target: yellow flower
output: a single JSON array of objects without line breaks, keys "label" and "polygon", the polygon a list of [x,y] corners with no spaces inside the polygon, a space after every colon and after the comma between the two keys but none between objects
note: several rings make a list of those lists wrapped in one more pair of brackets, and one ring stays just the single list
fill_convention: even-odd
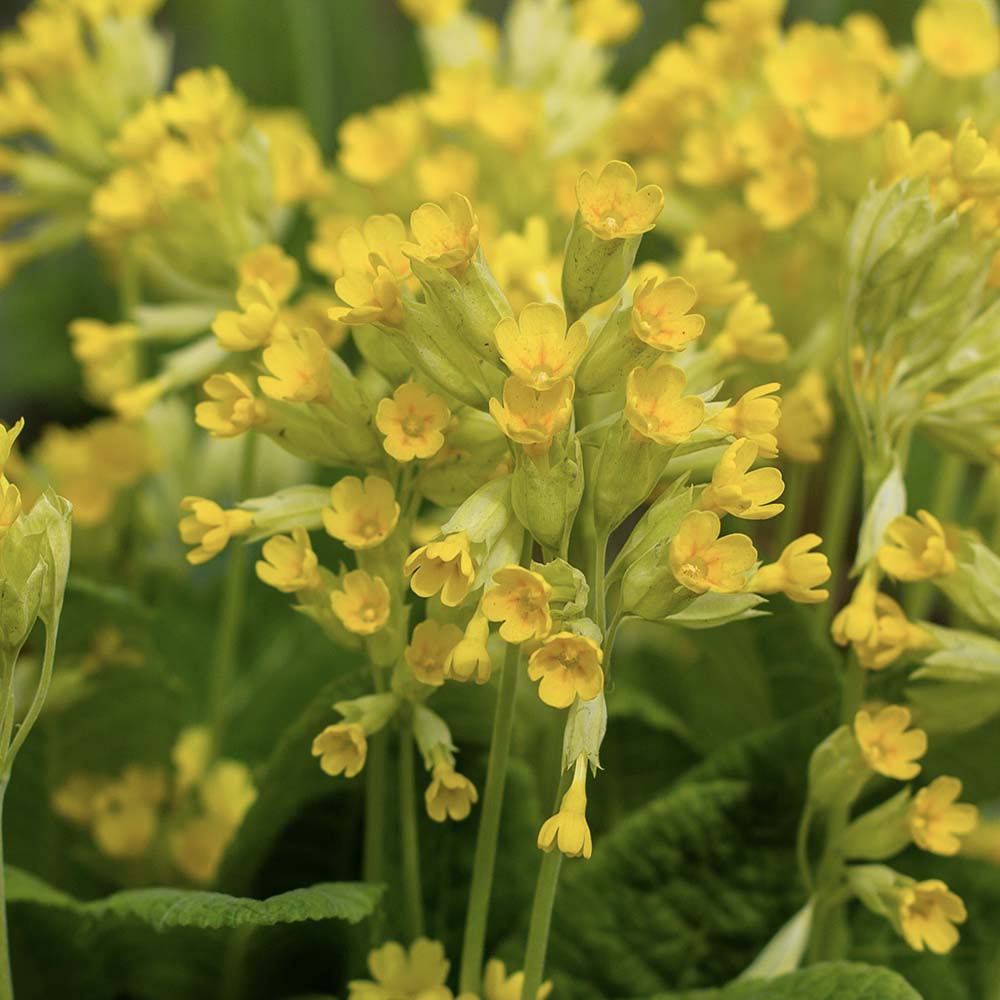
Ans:
[{"label": "yellow flower", "polygon": [[663,208],[664,199],[663,190],[654,184],[639,188],[636,173],[630,165],[621,161],[610,161],[596,179],[586,170],[579,177],[576,188],[579,211],[584,224],[600,239],[607,240],[638,236],[653,229]]},{"label": "yellow flower", "polygon": [[465,8],[467,0],[399,0],[399,4],[403,11],[413,20],[426,25],[436,25],[448,21]]},{"label": "yellow flower", "polygon": [[635,293],[631,315],[631,329],[635,336],[644,343],[659,350],[672,352],[683,350],[689,343],[702,335],[705,325],[705,317],[689,312],[698,297],[696,289],[683,277],[669,277],[662,281],[653,276],[640,286]]},{"label": "yellow flower", "polygon": [[203,808],[215,823],[231,834],[237,830],[257,797],[257,791],[253,783],[250,771],[246,764],[236,760],[219,760],[210,769],[201,782],[199,793]]},{"label": "yellow flower", "polygon": [[212,754],[212,735],[206,726],[189,726],[180,733],[171,751],[171,758],[175,771],[175,786],[179,793],[184,793],[200,782],[206,773]]},{"label": "yellow flower", "polygon": [[529,453],[539,455],[547,453],[553,437],[567,428],[573,413],[572,402],[576,386],[571,378],[563,379],[547,390],[536,390],[515,377],[505,379],[502,392],[503,402],[493,397],[489,403],[489,410],[494,420],[507,437],[524,446]]},{"label": "yellow flower", "polygon": [[0,474],[2,474],[6,465],[10,459],[15,443],[23,430],[25,425],[25,419],[21,418],[8,428],[2,423],[0,423]]},{"label": "yellow flower", "polygon": [[592,854],[592,837],[586,818],[586,782],[588,762],[586,753],[581,753],[575,762],[573,778],[570,787],[564,795],[557,813],[545,821],[539,832],[537,842],[539,848],[547,853],[557,847],[565,856],[589,859]]},{"label": "yellow flower", "polygon": [[958,189],[947,198],[951,203],[959,203],[960,210],[966,207],[971,199],[1000,196],[1000,151],[980,135],[971,119],[965,119],[961,125],[951,149],[951,169],[953,176],[950,185],[946,182],[942,184],[940,191],[947,197],[951,187]]},{"label": "yellow flower", "polygon": [[841,72],[821,85],[814,101],[806,112],[807,124],[814,133],[824,139],[857,139],[869,134],[879,128],[887,119],[890,108],[889,98],[883,91],[878,72],[862,65],[847,63]]},{"label": "yellow flower", "polygon": [[911,948],[921,952],[926,948],[936,954],[945,954],[951,951],[959,940],[959,934],[954,925],[964,923],[967,917],[966,909],[960,897],[949,891],[947,885],[939,880],[925,880],[901,890],[898,915],[903,936]]},{"label": "yellow flower", "polygon": [[193,565],[199,565],[209,561],[225,549],[232,537],[248,533],[253,526],[254,520],[251,512],[238,509],[224,510],[214,501],[193,496],[183,498],[180,508],[191,515],[181,520],[179,527],[181,538],[185,544],[197,546],[185,557]]},{"label": "yellow flower", "polygon": [[300,279],[300,269],[296,260],[285,253],[279,245],[266,243],[245,254],[240,259],[237,270],[241,290],[245,288],[256,288],[258,282],[262,282],[269,288],[277,302],[285,303],[297,287]]},{"label": "yellow flower", "polygon": [[887,777],[903,780],[911,780],[920,772],[920,765],[915,762],[927,752],[927,735],[922,729],[909,729],[912,717],[908,708],[896,705],[890,705],[880,710],[874,717],[867,711],[861,710],[854,717],[854,732],[865,761],[872,770]]},{"label": "yellow flower", "polygon": [[578,35],[598,46],[606,46],[619,44],[633,35],[641,23],[643,15],[641,6],[633,0],[575,0],[572,8],[575,30]]},{"label": "yellow flower", "polygon": [[911,649],[919,649],[932,644],[931,637],[924,629],[909,622],[905,613],[898,603],[887,595],[879,593],[875,597],[874,605],[875,623],[867,639],[853,644],[861,665],[866,669],[881,670],[897,660],[902,653]]},{"label": "yellow flower", "polygon": [[286,337],[278,339],[265,349],[262,356],[263,364],[270,374],[258,378],[259,386],[266,396],[275,400],[304,403],[328,399],[331,391],[329,351],[319,334],[309,328],[303,328]]},{"label": "yellow flower", "polygon": [[635,368],[629,374],[626,385],[625,417],[637,435],[661,445],[672,446],[685,441],[702,424],[704,417],[704,401],[698,396],[682,396],[687,380],[683,370],[661,359],[648,368]]},{"label": "yellow flower", "polygon": [[474,582],[476,571],[469,547],[469,539],[463,531],[448,536],[442,540],[425,544],[410,554],[404,565],[404,572],[411,577],[410,586],[414,593],[421,597],[427,598],[439,592],[442,604],[454,608],[463,601]]},{"label": "yellow flower", "polygon": [[818,191],[816,163],[809,157],[801,156],[785,164],[774,164],[763,169],[761,173],[747,182],[745,186],[745,198],[747,204],[760,218],[765,229],[783,229],[797,221],[809,212],[816,203]]},{"label": "yellow flower", "polygon": [[170,832],[169,843],[171,856],[179,871],[194,883],[206,885],[214,880],[226,848],[232,837],[232,832],[212,817],[203,815],[192,817]]},{"label": "yellow flower", "polygon": [[933,68],[943,75],[955,78],[986,75],[996,69],[1000,58],[997,28],[988,5],[980,0],[928,0],[917,13],[913,27],[915,40],[922,55]]},{"label": "yellow flower", "polygon": [[143,856],[155,836],[159,821],[159,810],[166,797],[166,776],[161,769],[133,765],[125,770],[120,779],[105,786],[97,793],[93,805],[92,830],[95,842],[103,853],[115,859],[131,859]]},{"label": "yellow flower", "polygon": [[376,425],[385,437],[383,445],[387,453],[400,462],[409,462],[416,458],[423,459],[430,458],[439,452],[444,444],[444,431],[451,421],[451,412],[443,398],[426,390],[417,383],[410,382],[400,386],[395,390],[391,399],[387,398],[380,401],[376,413]]},{"label": "yellow flower", "polygon": [[530,680],[540,680],[538,691],[540,699],[546,704],[555,708],[568,708],[578,696],[583,702],[599,696],[604,687],[603,652],[599,645],[589,638],[570,632],[559,632],[545,639],[540,647],[529,658],[528,673]]},{"label": "yellow flower", "polygon": [[52,808],[58,816],[78,826],[89,827],[93,820],[96,800],[98,796],[109,783],[106,779],[82,772],[78,772],[70,775],[53,793],[51,797]]},{"label": "yellow flower", "polygon": [[256,562],[256,574],[262,582],[284,593],[296,593],[301,591],[318,589],[322,583],[318,566],[318,559],[312,548],[308,532],[303,528],[294,528],[291,536],[279,535],[267,540],[262,547],[263,560]]},{"label": "yellow flower", "polygon": [[549,605],[552,588],[540,574],[516,565],[509,565],[494,572],[493,579],[495,585],[485,592],[482,603],[483,612],[490,621],[503,623],[498,632],[505,642],[516,644],[532,639],[542,639],[552,630],[552,622]]},{"label": "yellow flower", "polygon": [[416,167],[417,184],[422,197],[430,201],[446,201],[450,194],[456,191],[473,191],[478,175],[479,165],[476,157],[472,153],[455,146],[444,146],[418,160]]},{"label": "yellow flower", "polygon": [[[452,995],[445,983],[450,967],[440,943],[421,937],[414,940],[407,951],[399,943],[391,942],[369,952],[367,964],[374,980],[355,980],[348,984],[348,1000],[451,1000]],[[405,0],[415,7],[418,0]],[[423,6],[429,6],[428,0],[420,0]]]},{"label": "yellow flower", "polygon": [[670,545],[669,558],[671,570],[679,584],[696,593],[714,592],[723,593],[734,593],[744,589],[748,574],[757,560],[757,553],[749,537],[743,534],[734,534],[719,538],[721,523],[717,515],[709,511],[691,511],[684,518]]},{"label": "yellow flower", "polygon": [[821,460],[823,453],[821,441],[827,438],[833,426],[833,410],[826,391],[826,380],[818,371],[810,369],[803,374],[797,384],[784,395],[780,422],[777,428],[777,440],[781,453],[796,462],[813,463]]},{"label": "yellow flower", "polygon": [[377,107],[364,114],[351,115],[341,125],[338,132],[340,166],[349,178],[365,185],[379,185],[397,175],[411,159],[421,138],[424,126],[417,103],[411,98],[404,98],[391,105]]},{"label": "yellow flower", "polygon": [[745,519],[762,520],[776,516],[784,510],[784,504],[772,503],[784,492],[784,484],[780,470],[773,468],[765,468],[749,471],[758,456],[759,447],[749,439],[741,438],[731,444],[722,455],[713,473],[711,484],[704,489],[699,500],[699,507],[721,514],[726,513]]},{"label": "yellow flower", "polygon": [[195,409],[196,423],[216,437],[225,438],[238,436],[261,424],[268,418],[267,402],[255,397],[249,386],[237,375],[233,373],[211,375],[202,387],[211,400],[198,403]]},{"label": "yellow flower", "polygon": [[372,256],[376,258],[399,280],[407,279],[411,273],[410,261],[400,248],[406,239],[406,229],[401,219],[395,214],[370,215],[359,228],[349,225],[338,236],[338,251],[344,273],[373,271]]},{"label": "yellow flower", "polygon": [[783,335],[772,331],[773,321],[771,311],[767,305],[759,301],[753,292],[745,292],[733,305],[727,314],[722,331],[712,340],[711,347],[725,359],[745,358],[752,361],[767,363],[780,363],[788,357],[788,344]]},{"label": "yellow flower", "polygon": [[328,534],[344,542],[347,547],[355,550],[368,549],[382,544],[392,533],[398,522],[400,511],[392,485],[381,477],[367,476],[363,483],[358,477],[348,476],[337,482],[331,489],[330,506],[322,511],[323,524]]},{"label": "yellow flower", "polygon": [[450,654],[463,638],[463,633],[457,626],[428,619],[420,622],[414,627],[410,641],[404,652],[404,659],[415,677],[422,683],[438,687],[444,683],[446,663]]},{"label": "yellow flower", "polygon": [[360,724],[351,722],[341,722],[326,727],[313,741],[311,751],[312,755],[320,758],[320,767],[327,775],[336,776],[342,773],[348,778],[353,778],[364,768],[367,752],[367,739],[363,728]]},{"label": "yellow flower", "polygon": [[125,345],[133,344],[138,337],[138,327],[134,324],[129,323],[109,324],[95,319],[79,318],[70,322],[68,330],[74,357],[82,364],[96,365],[113,359]]},{"label": "yellow flower", "polygon": [[494,330],[494,339],[505,364],[515,378],[536,390],[544,390],[552,387],[554,383],[572,376],[587,347],[588,337],[586,325],[581,321],[574,322],[567,332],[565,313],[559,305],[552,303],[530,303],[524,307],[516,321],[512,317],[503,318]]},{"label": "yellow flower", "polygon": [[873,572],[865,571],[852,594],[850,601],[837,613],[831,624],[831,634],[835,642],[840,645],[867,643],[873,636],[877,628],[876,602],[877,590]]},{"label": "yellow flower", "polygon": [[450,754],[439,749],[435,751],[432,780],[425,792],[425,803],[427,812],[431,819],[437,822],[444,822],[447,817],[456,821],[464,820],[470,814],[472,805],[478,801],[478,793],[473,783],[456,771]]},{"label": "yellow flower", "polygon": [[330,318],[349,326],[372,324],[381,324],[398,328],[403,326],[405,319],[400,281],[390,268],[374,257],[371,266],[367,271],[350,270],[336,281],[335,288],[338,297],[346,303],[346,307],[333,307],[330,311]]},{"label": "yellow flower", "polygon": [[758,102],[751,111],[739,119],[735,126],[734,137],[748,167],[759,170],[787,163],[799,154],[804,144],[804,135],[800,116],[771,98]]},{"label": "yellow flower", "polygon": [[155,377],[115,393],[111,400],[111,405],[116,414],[126,420],[133,421],[141,420],[153,406],[170,388],[169,381],[162,377]]},{"label": "yellow flower", "polygon": [[173,91],[161,98],[160,107],[165,122],[193,140],[223,140],[235,136],[244,125],[245,111],[242,100],[233,87],[225,72],[217,66],[206,69],[191,69],[176,79]]},{"label": "yellow flower", "polygon": [[[514,972],[508,977],[505,962],[492,957],[486,964],[483,971],[483,1000],[521,1000],[523,989],[524,975],[523,971]],[[538,988],[535,1000],[545,1000],[551,994],[553,986],[552,981],[547,981]]]},{"label": "yellow flower", "polygon": [[794,540],[784,548],[778,562],[761,567],[750,581],[747,589],[755,593],[766,595],[782,592],[795,602],[813,604],[828,600],[829,591],[818,588],[830,578],[831,572],[826,554],[810,551],[823,542],[818,534],[809,533]]},{"label": "yellow flower", "polygon": [[726,434],[739,438],[745,438],[757,444],[760,457],[775,458],[778,453],[778,444],[775,430],[780,427],[782,398],[772,395],[782,387],[776,382],[762,385],[749,390],[734,404],[727,407],[710,420],[710,424]]},{"label": "yellow flower", "polygon": [[449,652],[445,660],[444,676],[464,683],[474,677],[478,685],[488,683],[492,673],[492,664],[487,644],[489,636],[489,622],[480,605],[473,614],[460,640]]},{"label": "yellow flower", "polygon": [[347,326],[339,320],[331,316],[331,312],[339,308],[337,302],[332,296],[318,292],[309,292],[298,298],[294,304],[283,307],[279,320],[289,329],[303,327],[314,329],[329,348],[336,350],[342,346],[347,336]]},{"label": "yellow flower", "polygon": [[904,514],[893,519],[886,529],[886,543],[881,546],[878,552],[878,563],[884,571],[894,578],[906,582],[913,582],[947,575],[956,569],[955,557],[949,546],[945,529],[937,519],[926,510],[918,510],[916,519]]},{"label": "yellow flower", "polygon": [[917,792],[911,804],[908,816],[909,828],[914,841],[921,849],[945,856],[957,855],[961,847],[960,835],[971,833],[978,824],[978,810],[974,805],[956,802],[962,793],[962,783],[958,778],[941,776]]},{"label": "yellow flower", "polygon": [[447,211],[435,203],[426,203],[411,213],[410,226],[416,242],[402,243],[402,250],[409,257],[429,265],[438,266],[461,274],[475,255],[479,245],[479,224],[468,198],[455,192],[448,200]]},{"label": "yellow flower", "polygon": [[19,488],[8,480],[0,473],[0,540],[1,542],[22,511],[22,498]]},{"label": "yellow flower", "polygon": [[708,249],[706,237],[695,234],[686,245],[677,271],[685,277],[697,291],[697,303],[706,307],[728,305],[745,293],[748,283],[735,277],[737,272],[736,264],[722,251]]},{"label": "yellow flower", "polygon": [[331,606],[337,617],[348,631],[360,635],[371,635],[383,628],[389,619],[390,609],[390,594],[385,582],[379,577],[373,577],[363,570],[354,570],[346,573],[341,582],[341,589],[333,591],[330,595]]}]

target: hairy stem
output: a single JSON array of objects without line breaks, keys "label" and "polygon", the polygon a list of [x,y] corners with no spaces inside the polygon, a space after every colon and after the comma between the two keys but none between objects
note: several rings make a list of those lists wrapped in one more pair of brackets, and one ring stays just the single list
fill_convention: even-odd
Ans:
[{"label": "hairy stem", "polygon": [[411,728],[407,725],[399,732],[399,788],[401,848],[406,915],[411,941],[424,934],[424,922],[417,817],[417,803],[414,773],[414,740]]}]

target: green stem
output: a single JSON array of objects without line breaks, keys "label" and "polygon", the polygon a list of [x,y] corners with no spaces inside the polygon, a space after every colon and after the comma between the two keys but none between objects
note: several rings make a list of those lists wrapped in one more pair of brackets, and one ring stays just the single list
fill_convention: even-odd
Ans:
[{"label": "green stem", "polygon": [[338,116],[336,79],[329,55],[329,47],[335,30],[333,6],[326,0],[293,0],[287,7],[291,38],[298,56],[295,62],[295,72],[300,107],[304,109],[321,147],[328,154],[332,149]]},{"label": "green stem", "polygon": [[[489,908],[494,875],[505,784],[513,726],[519,670],[520,649],[518,645],[508,644],[506,651],[495,713],[485,788],[475,851],[464,935],[460,972],[460,992],[479,995],[480,990]],[[529,566],[532,550],[532,536],[525,532],[519,565]]]},{"label": "green stem", "polygon": [[14,996],[8,935],[5,882],[5,862],[3,848],[3,807],[9,776],[9,771],[0,778],[0,1000],[13,1000]]},{"label": "green stem", "polygon": [[800,818],[796,841],[796,854],[800,877],[807,892],[811,895],[814,887],[809,856],[809,836],[813,815],[812,805],[807,801]]},{"label": "green stem", "polygon": [[411,941],[424,935],[423,901],[421,879],[417,817],[417,804],[414,773],[414,740],[412,730],[408,725],[399,732],[399,786],[401,847],[406,913]]},{"label": "green stem", "polygon": [[808,477],[808,467],[801,463],[795,463],[788,466],[785,471],[785,489],[782,499],[785,505],[785,509],[779,518],[776,550],[779,552],[795,538],[799,535],[802,523],[807,495]]},{"label": "green stem", "polygon": [[847,541],[857,501],[861,462],[854,438],[848,429],[842,429],[838,436],[833,457],[829,469],[829,476],[821,534],[823,541],[822,549],[827,553],[831,569],[830,589],[832,597],[825,605],[826,621],[830,619],[834,613],[846,570],[847,558]]},{"label": "green stem", "polygon": [[594,619],[603,636],[606,626],[606,586],[605,582],[608,535],[597,530],[595,537],[594,565],[591,583]]}]

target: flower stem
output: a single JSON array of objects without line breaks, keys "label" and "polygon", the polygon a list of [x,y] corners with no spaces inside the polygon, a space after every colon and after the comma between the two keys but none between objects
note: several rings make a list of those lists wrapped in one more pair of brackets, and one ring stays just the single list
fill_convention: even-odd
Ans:
[{"label": "flower stem", "polygon": [[830,587],[831,599],[825,603],[824,612],[828,622],[837,606],[838,596],[842,589],[847,554],[846,545],[856,504],[861,462],[856,443],[850,430],[845,428],[839,433],[829,471],[825,509],[822,525],[823,550],[827,553],[831,569]]},{"label": "flower stem", "polygon": [[[506,650],[496,708],[482,809],[477,837],[464,935],[460,973],[460,992],[479,995],[480,991],[489,907],[494,875],[505,784],[513,726],[519,668],[520,646],[509,644]],[[519,565],[529,566],[532,552],[532,536],[525,532]]]},{"label": "flower stem", "polygon": [[2,828],[3,824],[3,810],[4,800],[9,779],[9,773],[5,773],[0,778],[0,1000],[13,1000],[14,996],[10,958],[8,935],[5,885],[5,865]]},{"label": "flower stem", "polygon": [[782,498],[785,508],[778,521],[778,536],[776,549],[778,553],[800,533],[808,491],[808,466],[801,463],[789,464],[786,469],[784,494]]},{"label": "flower stem", "polygon": [[424,923],[417,818],[417,804],[414,774],[414,740],[411,727],[407,726],[399,732],[399,787],[401,847],[406,913],[411,941],[424,934]]}]

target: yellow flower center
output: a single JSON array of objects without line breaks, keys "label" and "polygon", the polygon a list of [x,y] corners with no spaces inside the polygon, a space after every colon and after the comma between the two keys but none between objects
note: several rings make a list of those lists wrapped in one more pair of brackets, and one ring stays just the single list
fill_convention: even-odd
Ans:
[{"label": "yellow flower center", "polygon": [[402,421],[401,426],[405,435],[409,437],[421,437],[424,431],[424,420],[419,416],[415,414],[411,414]]}]

